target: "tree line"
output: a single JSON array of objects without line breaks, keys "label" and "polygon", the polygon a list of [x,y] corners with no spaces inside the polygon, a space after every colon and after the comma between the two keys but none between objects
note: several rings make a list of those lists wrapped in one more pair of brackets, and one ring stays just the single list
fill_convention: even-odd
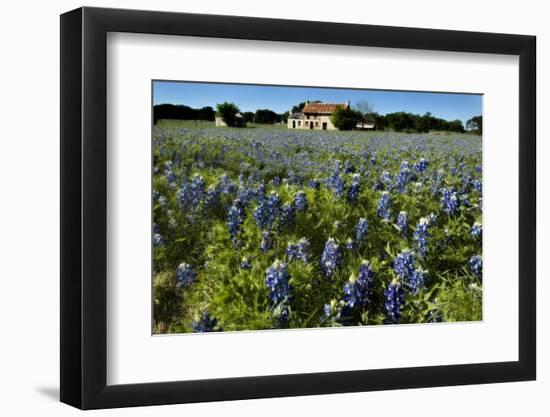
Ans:
[{"label": "tree line", "polygon": [[237,114],[241,113],[245,123],[272,124],[286,122],[288,117],[289,112],[279,114],[269,109],[259,109],[254,112],[241,112],[238,106],[234,103],[225,102],[217,105],[215,110],[209,106],[197,109],[184,105],[162,104],[153,106],[153,117],[155,125],[160,119],[189,120],[197,120],[214,121],[217,115],[223,118],[226,123],[230,126],[235,126]]},{"label": "tree line", "polygon": [[353,129],[360,123],[374,124],[376,130],[389,130],[398,132],[415,133],[427,133],[431,131],[443,131],[459,133],[463,133],[467,131],[478,134],[482,134],[482,115],[476,116],[466,122],[466,128],[459,119],[449,121],[441,118],[434,117],[430,112],[420,115],[403,111],[390,113],[383,115],[372,111],[364,113],[355,108],[337,108],[330,117],[332,122],[339,130],[349,130]]},{"label": "tree line", "polygon": [[[390,113],[383,115],[375,112],[372,105],[365,101],[360,101],[351,108],[338,107],[331,115],[331,122],[340,130],[354,130],[358,124],[363,123],[374,124],[376,130],[390,130],[398,132],[415,133],[426,133],[432,131],[444,131],[462,133],[467,131],[478,134],[482,134],[482,116],[478,115],[468,120],[465,127],[461,120],[447,120],[435,117],[429,112],[422,115],[402,111]],[[238,106],[233,102],[218,103],[215,110],[209,106],[197,109],[184,105],[163,104],[154,106],[154,123],[161,119],[198,120],[214,121],[216,116],[222,117],[228,126],[246,125],[246,123],[267,124],[286,123],[290,112],[278,113],[269,109],[259,109],[254,112],[241,112]],[[302,111],[307,102],[302,102],[292,107],[293,114]],[[236,117],[240,113],[242,119]]]},{"label": "tree line", "polygon": [[158,120],[164,119],[187,120],[199,120],[214,121],[216,113],[212,107],[208,106],[199,109],[195,109],[185,105],[163,104],[158,105],[154,105],[153,114],[154,123],[156,124]]}]

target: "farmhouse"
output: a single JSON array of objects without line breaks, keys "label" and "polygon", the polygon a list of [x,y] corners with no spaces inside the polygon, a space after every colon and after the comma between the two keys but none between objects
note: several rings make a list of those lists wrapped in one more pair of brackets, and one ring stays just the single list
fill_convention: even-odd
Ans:
[{"label": "farmhouse", "polygon": [[334,110],[340,107],[346,109],[350,107],[350,103],[349,101],[345,103],[313,103],[307,102],[302,111],[298,113],[292,113],[289,115],[287,124],[289,129],[299,129],[322,130],[338,130],[331,122],[330,117]]},{"label": "farmhouse", "polygon": [[[245,127],[246,125],[243,115],[240,112],[235,115],[235,127]],[[218,127],[227,127],[227,125],[223,118],[219,116],[215,116],[215,126]]]}]

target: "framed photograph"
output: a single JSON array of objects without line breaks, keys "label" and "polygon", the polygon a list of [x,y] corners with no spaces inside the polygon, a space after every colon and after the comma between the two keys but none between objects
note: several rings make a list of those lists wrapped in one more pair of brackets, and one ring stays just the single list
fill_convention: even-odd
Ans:
[{"label": "framed photograph", "polygon": [[61,401],[85,409],[534,380],[536,375],[535,37],[530,36],[227,16],[90,8],[85,7],[61,15]]}]

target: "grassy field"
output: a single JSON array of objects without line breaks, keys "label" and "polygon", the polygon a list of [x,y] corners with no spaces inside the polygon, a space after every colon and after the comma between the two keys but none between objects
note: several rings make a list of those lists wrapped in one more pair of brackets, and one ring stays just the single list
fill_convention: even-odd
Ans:
[{"label": "grassy field", "polygon": [[154,165],[154,316],[156,333],[168,333],[391,324],[481,320],[482,302],[482,171],[481,137],[472,135],[398,134],[390,132],[291,131],[283,127],[215,128],[214,123],[160,120],[153,132]]}]

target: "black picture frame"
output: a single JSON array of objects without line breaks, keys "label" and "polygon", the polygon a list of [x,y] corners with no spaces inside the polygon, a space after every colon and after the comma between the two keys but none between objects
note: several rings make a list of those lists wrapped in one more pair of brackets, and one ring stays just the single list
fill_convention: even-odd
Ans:
[{"label": "black picture frame", "polygon": [[[536,378],[536,54],[536,38],[532,36],[289,20],[95,8],[84,7],[61,15],[61,364],[61,401],[82,409],[89,409],[321,394],[532,380]],[[107,180],[106,41],[108,32],[121,32],[327,44],[516,55],[519,59],[519,334],[519,361],[507,362],[265,376],[107,386],[107,284],[106,262],[107,230]]]}]

